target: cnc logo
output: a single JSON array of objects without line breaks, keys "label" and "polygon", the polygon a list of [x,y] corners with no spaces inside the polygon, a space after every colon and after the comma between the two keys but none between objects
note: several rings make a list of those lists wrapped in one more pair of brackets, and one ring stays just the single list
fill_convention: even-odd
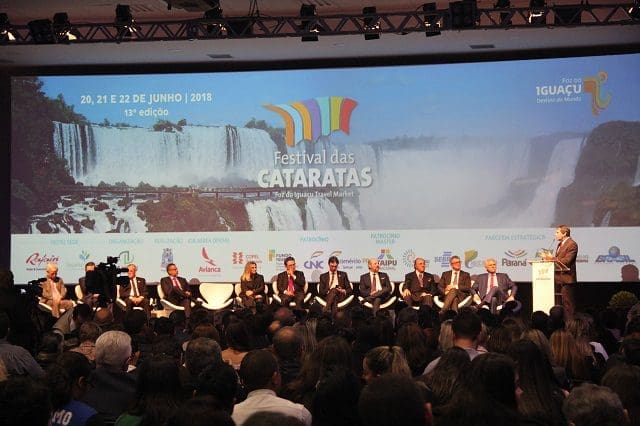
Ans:
[{"label": "cnc logo", "polygon": [[304,266],[305,269],[313,270],[311,269],[324,269],[324,260],[320,259],[320,255],[321,257],[323,255],[323,251],[319,250],[313,252],[308,260],[304,262],[303,266]]},{"label": "cnc logo", "polygon": [[288,104],[267,105],[263,107],[280,115],[285,123],[285,141],[287,145],[292,147],[302,141],[316,142],[321,136],[328,136],[333,132],[339,130],[349,135],[351,114],[357,105],[357,101],[339,96],[331,96],[329,97],[321,97],[300,101],[292,102]]}]

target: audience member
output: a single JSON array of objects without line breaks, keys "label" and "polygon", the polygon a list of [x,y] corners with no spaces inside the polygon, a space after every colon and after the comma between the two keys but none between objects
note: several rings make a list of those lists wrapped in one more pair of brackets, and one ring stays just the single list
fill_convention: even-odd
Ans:
[{"label": "audience member", "polygon": [[357,426],[361,424],[357,410],[353,410],[357,405],[361,389],[360,380],[352,370],[341,367],[325,370],[317,383],[316,391],[311,404],[311,410],[314,426]]},{"label": "audience member", "polygon": [[139,425],[144,426],[163,425],[180,405],[181,401],[179,370],[177,365],[171,357],[159,355],[151,357],[143,361],[138,369],[135,395],[131,403],[131,408],[121,414],[116,421],[115,426]]},{"label": "audience member", "polygon": [[294,403],[276,396],[276,392],[280,384],[277,361],[273,354],[265,350],[253,350],[243,358],[240,368],[240,376],[248,393],[246,400],[235,405],[232,416],[237,426],[243,426],[246,420],[254,413],[265,411],[279,413],[292,416],[302,421],[304,425],[308,426],[312,425],[311,414],[303,405]]},{"label": "audience member", "polygon": [[563,410],[565,416],[570,425],[579,426],[623,426],[629,424],[629,419],[620,399],[612,390],[606,387],[589,383],[585,383],[573,389],[564,401]]},{"label": "audience member", "polygon": [[49,393],[49,389],[43,384],[41,380],[30,377],[11,377],[0,383],[0,424],[10,426],[21,426],[25,425],[34,426],[49,426],[49,422],[51,413],[51,406]]},{"label": "audience member", "polygon": [[640,425],[640,367],[636,366],[617,365],[609,370],[603,377],[600,384],[609,388],[617,394],[621,401],[623,406],[627,411],[630,420],[630,424],[635,426]]},{"label": "audience member", "polygon": [[370,383],[374,378],[382,375],[388,373],[410,377],[412,377],[411,371],[405,357],[404,352],[400,346],[380,346],[370,350],[365,356],[363,363],[363,379],[365,383]]},{"label": "audience member", "polygon": [[79,331],[79,339],[80,343],[78,347],[71,349],[71,351],[81,353],[93,364],[95,364],[95,343],[101,332],[100,327],[94,322],[89,321],[82,324]]},{"label": "audience member", "polygon": [[279,370],[281,378],[281,384],[284,388],[297,377],[300,371],[302,355],[305,349],[303,340],[297,329],[293,327],[287,326],[277,331],[273,338],[273,350],[278,360]]},{"label": "audience member", "polygon": [[236,371],[231,365],[224,363],[219,363],[206,366],[198,376],[196,389],[194,393],[197,397],[210,396],[215,398],[213,402],[217,408],[226,411],[231,415],[235,401],[239,388],[239,381]]},{"label": "audience member", "polygon": [[129,359],[132,353],[130,336],[121,331],[106,331],[96,341],[96,367],[90,379],[92,385],[82,400],[95,409],[104,416],[106,422],[115,420],[128,406],[135,396],[136,382],[136,374],[127,372]]},{"label": "audience member", "polygon": [[427,426],[432,424],[431,414],[418,386],[411,378],[404,375],[386,374],[372,380],[361,392],[358,407],[363,426],[387,426],[391,425],[414,426]]},{"label": "audience member", "polygon": [[51,401],[53,410],[50,421],[50,426],[64,426],[79,425],[96,426],[104,423],[102,418],[95,409],[80,400],[86,391],[92,370],[92,366],[87,358],[79,353],[65,351],[47,371],[47,383],[51,392]]},{"label": "audience member", "polygon": [[28,375],[34,378],[40,378],[44,377],[44,371],[29,352],[21,346],[10,344],[7,340],[10,328],[9,316],[4,312],[0,312],[0,358],[3,362],[9,376],[19,376]]},{"label": "audience member", "polygon": [[[477,349],[477,339],[482,327],[480,319],[475,313],[468,309],[463,309],[452,321],[453,345],[466,350],[471,360],[472,360],[480,353]],[[437,367],[438,362],[440,358],[437,358],[428,364],[423,374],[425,374]]]}]

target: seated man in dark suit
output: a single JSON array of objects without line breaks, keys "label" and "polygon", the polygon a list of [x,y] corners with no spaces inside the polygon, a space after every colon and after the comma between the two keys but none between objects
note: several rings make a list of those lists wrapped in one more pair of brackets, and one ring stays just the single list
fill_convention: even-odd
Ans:
[{"label": "seated man in dark suit", "polygon": [[319,295],[326,300],[326,304],[322,311],[327,312],[331,312],[332,316],[335,316],[338,304],[347,298],[351,294],[352,290],[347,274],[345,272],[337,270],[339,263],[337,256],[331,256],[328,261],[329,271],[320,275],[319,282]]},{"label": "seated man in dark suit", "polygon": [[450,259],[450,264],[452,269],[443,273],[438,285],[440,294],[445,295],[444,305],[441,311],[453,310],[457,312],[459,303],[471,294],[471,278],[469,273],[461,270],[461,260],[459,256],[452,256]]},{"label": "seated man in dark suit", "polygon": [[404,285],[402,291],[402,296],[404,301],[409,307],[415,304],[433,306],[433,297],[438,294],[438,286],[434,279],[433,275],[425,272],[426,268],[426,263],[424,258],[416,258],[414,261],[414,268],[415,270],[405,275]]},{"label": "seated man in dark suit", "polygon": [[303,309],[303,305],[305,294],[305,287],[306,281],[303,271],[296,271],[296,263],[294,258],[290,256],[285,259],[284,263],[286,270],[278,274],[276,283],[282,306],[288,307],[291,301],[295,302],[296,309]]},{"label": "seated man in dark suit", "polygon": [[190,287],[186,279],[178,276],[178,269],[175,263],[169,263],[166,268],[168,275],[167,277],[163,277],[160,282],[161,288],[164,293],[166,299],[171,303],[182,306],[184,309],[186,318],[189,319],[191,315],[191,310],[192,294],[190,290]]},{"label": "seated man in dark suit", "polygon": [[497,264],[495,259],[487,258],[484,263],[487,273],[479,274],[476,279],[473,288],[476,294],[473,298],[480,307],[485,305],[490,307],[492,313],[497,313],[497,306],[509,301],[514,300],[517,292],[517,286],[511,280],[507,274],[503,273],[496,273]]},{"label": "seated man in dark suit", "polygon": [[383,272],[379,272],[380,268],[379,263],[377,258],[369,258],[368,263],[369,273],[361,274],[359,285],[359,292],[364,301],[371,303],[374,317],[377,315],[380,305],[388,300],[391,296],[391,282],[387,274]]},{"label": "seated man in dark suit", "polygon": [[120,298],[125,302],[127,311],[131,311],[135,307],[141,307],[149,320],[151,313],[147,287],[145,279],[137,276],[137,267],[134,263],[127,266],[128,272],[128,277],[127,284],[122,285],[120,288]]}]

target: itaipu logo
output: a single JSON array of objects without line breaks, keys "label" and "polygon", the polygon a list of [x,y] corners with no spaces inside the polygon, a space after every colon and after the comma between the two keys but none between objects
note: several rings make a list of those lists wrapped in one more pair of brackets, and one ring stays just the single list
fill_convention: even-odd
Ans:
[{"label": "itaipu logo", "polygon": [[391,249],[387,248],[382,248],[378,257],[379,265],[384,267],[395,266],[397,265],[397,262],[391,254]]},{"label": "itaipu logo", "polygon": [[629,255],[622,255],[620,249],[616,246],[612,246],[609,250],[607,255],[600,255],[596,258],[595,263],[633,263],[636,261],[633,259],[631,259]]},{"label": "itaipu logo", "polygon": [[339,130],[349,135],[351,115],[358,103],[351,99],[338,96],[329,97],[321,97],[300,101],[292,102],[288,104],[266,105],[264,107],[280,115],[285,123],[285,141],[287,146],[293,146],[302,141],[316,142],[321,136],[328,136],[333,132]]}]

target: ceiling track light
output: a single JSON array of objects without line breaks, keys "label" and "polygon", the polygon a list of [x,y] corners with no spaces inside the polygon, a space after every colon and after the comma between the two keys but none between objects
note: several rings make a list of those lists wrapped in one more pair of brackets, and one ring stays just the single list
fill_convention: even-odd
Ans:
[{"label": "ceiling track light", "polygon": [[0,13],[0,43],[4,43],[15,42],[16,38],[12,31],[12,27],[9,20],[7,13]]},{"label": "ceiling track light", "polygon": [[377,14],[377,10],[375,6],[371,6],[369,7],[364,7],[362,11],[363,17],[364,40],[374,40],[380,38],[380,18]]},{"label": "ceiling track light", "polygon": [[129,5],[118,4],[115,11],[116,15],[115,22],[116,29],[118,30],[118,40],[121,40],[125,38],[130,38],[134,35],[137,35],[141,28],[135,25],[135,21],[131,13]]},{"label": "ceiling track light", "polygon": [[312,4],[302,4],[300,10],[299,14],[301,18],[307,18],[301,20],[300,31],[305,33],[301,39],[303,42],[314,41],[318,41],[318,34],[321,30],[321,27],[317,24],[316,11],[316,6]]},{"label": "ceiling track light", "polygon": [[78,37],[79,33],[72,26],[69,20],[67,13],[61,12],[55,14],[53,20],[53,29],[57,42],[68,43],[72,41],[76,41]]},{"label": "ceiling track light", "polygon": [[422,10],[424,14],[423,19],[425,30],[425,36],[428,37],[439,35],[441,34],[441,25],[440,18],[437,12],[437,7],[435,2],[431,3],[426,3],[422,5]]}]

